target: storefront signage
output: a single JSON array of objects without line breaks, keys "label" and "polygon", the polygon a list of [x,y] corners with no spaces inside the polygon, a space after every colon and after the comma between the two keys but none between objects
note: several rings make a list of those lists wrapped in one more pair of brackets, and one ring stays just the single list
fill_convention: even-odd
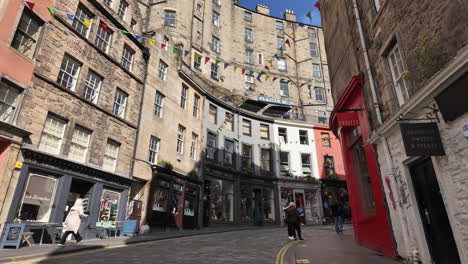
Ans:
[{"label": "storefront signage", "polygon": [[296,104],[293,101],[281,99],[277,99],[263,96],[258,96],[258,101],[260,101],[270,103],[284,105],[293,106]]},{"label": "storefront signage", "polygon": [[341,113],[337,113],[338,126],[341,127],[352,127],[359,126],[359,120],[358,113],[356,112],[343,112]]},{"label": "storefront signage", "polygon": [[436,123],[401,123],[400,127],[405,149],[407,156],[440,156],[445,155],[444,149],[442,144],[438,127]]},{"label": "storefront signage", "polygon": [[23,223],[7,223],[5,226],[3,234],[3,238],[0,244],[0,248],[4,248],[6,246],[13,246],[17,248],[21,245],[25,224]]},{"label": "storefront signage", "polygon": [[23,164],[21,163],[23,162],[16,162],[15,164],[15,168],[21,169]]},{"label": "storefront signage", "polygon": [[468,124],[465,124],[462,128],[462,129],[464,136],[468,138]]}]

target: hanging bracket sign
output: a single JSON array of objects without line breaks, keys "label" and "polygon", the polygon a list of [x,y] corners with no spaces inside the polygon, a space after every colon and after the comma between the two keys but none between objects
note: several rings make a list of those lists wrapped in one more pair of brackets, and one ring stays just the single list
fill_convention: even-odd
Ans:
[{"label": "hanging bracket sign", "polygon": [[435,123],[401,123],[400,128],[403,140],[406,153],[407,156],[441,156],[445,155],[445,154],[437,124]]}]

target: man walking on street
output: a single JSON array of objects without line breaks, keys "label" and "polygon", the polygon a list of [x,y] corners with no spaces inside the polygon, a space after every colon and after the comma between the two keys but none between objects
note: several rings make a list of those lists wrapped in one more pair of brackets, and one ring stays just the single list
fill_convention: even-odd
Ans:
[{"label": "man walking on street", "polygon": [[297,231],[297,235],[299,238],[299,240],[303,240],[301,233],[300,220],[299,212],[298,211],[296,207],[294,202],[290,202],[290,203],[287,207],[283,208],[285,211],[285,223],[288,224],[288,235],[290,240],[297,240],[296,233]]},{"label": "man walking on street", "polygon": [[340,199],[336,199],[335,197],[335,200],[332,206],[331,207],[334,219],[335,225],[335,230],[337,234],[343,233],[343,205]]}]

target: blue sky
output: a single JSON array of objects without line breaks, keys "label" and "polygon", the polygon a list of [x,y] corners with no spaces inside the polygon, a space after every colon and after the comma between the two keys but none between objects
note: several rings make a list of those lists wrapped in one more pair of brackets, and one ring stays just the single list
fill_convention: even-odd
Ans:
[{"label": "blue sky", "polygon": [[[319,0],[239,0],[240,5],[249,9],[254,10],[257,4],[262,4],[268,6],[270,9],[270,14],[271,16],[283,18],[283,16],[285,9],[292,9],[296,15],[297,21],[318,26],[321,26],[321,22],[320,15],[318,9],[314,5]],[[310,23],[310,19],[305,15],[310,11],[312,15],[312,23]]]}]

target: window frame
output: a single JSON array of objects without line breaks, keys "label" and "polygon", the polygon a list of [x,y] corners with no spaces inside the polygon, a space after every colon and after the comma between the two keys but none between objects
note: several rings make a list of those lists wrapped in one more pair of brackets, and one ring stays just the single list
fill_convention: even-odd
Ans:
[{"label": "window frame", "polygon": [[[254,77],[251,75],[246,74],[244,78],[245,78],[244,85],[245,83],[245,89],[248,90],[250,89],[250,86],[251,88],[253,83],[254,85]],[[250,85],[247,85],[248,84]]]},{"label": "window frame", "polygon": [[180,106],[182,109],[186,109],[187,105],[189,89],[185,84],[182,84],[181,90],[180,105]]},{"label": "window frame", "polygon": [[213,52],[220,53],[220,39],[214,36],[212,36],[211,48]]},{"label": "window frame", "polygon": [[120,0],[118,11],[118,17],[122,19],[123,20],[125,20],[126,13],[129,6],[129,4],[124,0]]},{"label": "window frame", "polygon": [[160,118],[164,117],[163,116],[163,112],[165,95],[158,91],[157,91],[155,95],[154,108],[154,115],[155,115]]},{"label": "window frame", "polygon": [[[390,70],[390,76],[392,80],[392,84],[396,95],[399,106],[401,106],[407,102],[410,97],[409,93],[408,84],[403,76],[404,76],[405,68],[403,57],[401,53],[401,49],[396,42],[391,48],[388,53],[386,57],[387,64]],[[400,73],[395,73],[397,69]],[[393,61],[391,60],[393,56]]]},{"label": "window frame", "polygon": [[96,47],[103,52],[107,54],[108,54],[112,42],[113,32],[109,27],[106,29],[102,26],[103,22],[101,21],[100,20],[96,34],[95,43]]},{"label": "window frame", "polygon": [[[284,25],[283,21],[276,20],[275,23],[275,27],[278,31],[279,30],[283,31],[284,29]],[[279,26],[280,25],[282,26]]]},{"label": "window frame", "polygon": [[[303,175],[306,175],[310,173],[312,176],[312,162],[311,153],[300,153],[301,157],[301,170]],[[305,155],[308,159],[309,164],[305,163],[303,158]],[[310,168],[309,169],[309,172],[305,172],[304,169],[306,167]]]},{"label": "window frame", "polygon": [[[271,162],[272,152],[271,148],[261,148],[260,151],[260,167],[261,171],[266,172],[271,172],[272,170],[272,166]],[[268,153],[268,159],[264,159],[263,153],[266,153],[264,152]],[[268,167],[266,170],[264,167],[264,166],[266,163]],[[268,162],[265,162],[266,161]]]},{"label": "window frame", "polygon": [[133,65],[135,51],[125,44],[123,50],[121,62],[121,66],[125,69],[131,72]]},{"label": "window frame", "polygon": [[[30,59],[34,59],[37,51],[38,44],[42,34],[42,29],[45,22],[28,9],[25,8],[23,12],[16,28],[14,36],[11,42],[11,47],[18,51],[19,53]],[[31,28],[33,21],[37,26],[37,30],[34,35],[38,36],[36,38],[28,32]],[[26,29],[20,28],[23,24],[25,16],[26,18],[27,16]],[[32,41],[33,46],[28,48],[27,45]],[[19,36],[22,40],[17,40]],[[28,50],[21,51],[26,48]],[[24,41],[26,38],[26,42]]]},{"label": "window frame", "polygon": [[[83,64],[82,63],[71,56],[69,54],[65,53],[64,57],[63,57],[58,76],[57,83],[63,88],[71,91],[75,91],[79,77],[81,69]],[[75,66],[72,67],[72,73],[67,72],[68,66],[70,62],[77,66],[76,73],[72,74],[75,69]],[[69,81],[71,78],[71,87],[69,87]],[[67,60],[65,65],[64,66],[65,60]],[[65,87],[63,82],[66,82]],[[67,79],[69,80],[65,80],[65,76]]]},{"label": "window frame", "polygon": [[197,94],[194,94],[194,100],[193,113],[193,117],[197,119],[199,118],[200,102],[201,97]]},{"label": "window frame", "polygon": [[318,49],[318,45],[315,43],[309,43],[310,45],[309,44],[310,48],[310,56],[313,57],[318,57],[319,54]]},{"label": "window frame", "polygon": [[184,144],[186,128],[183,126],[179,124],[178,126],[177,133],[177,137],[176,150],[177,154],[182,155],[184,154]]},{"label": "window frame", "polygon": [[[270,126],[267,124],[260,124],[260,138],[263,140],[269,140],[270,138]],[[261,130],[265,128],[266,128],[266,130],[267,136],[265,137],[267,138],[263,137],[262,133],[264,132],[266,132]]]},{"label": "window frame", "polygon": [[219,27],[221,26],[220,15],[219,13],[213,10],[212,13],[212,22],[215,26]]},{"label": "window frame", "polygon": [[[23,89],[21,89],[12,83],[0,78],[0,91],[5,89],[5,93],[1,92],[0,94],[4,94],[4,98],[0,98],[0,111],[5,106],[12,110],[2,111],[0,115],[0,121],[7,123],[14,124],[16,120],[18,112],[17,111],[22,97]],[[14,101],[8,100],[13,90]],[[5,117],[2,115],[6,115]]]},{"label": "window frame", "polygon": [[[299,143],[302,145],[309,145],[309,135],[308,130],[304,130],[300,129],[299,132]],[[304,142],[306,143],[301,143]],[[305,135],[304,133],[305,131]]]},{"label": "window frame", "polygon": [[282,81],[278,82],[280,83],[280,96],[283,97],[289,97],[289,88],[288,83],[284,82],[280,82]]},{"label": "window frame", "polygon": [[[67,129],[68,123],[68,121],[62,118],[57,116],[50,113],[49,113],[46,118],[41,134],[40,141],[39,139],[38,149],[48,152],[53,154],[60,155],[60,154],[62,150],[62,146],[65,139],[65,133]],[[46,127],[49,119],[56,121],[57,123],[61,123],[63,126],[61,133],[60,131],[60,136],[50,133],[46,132]],[[43,140],[46,140],[45,135],[54,138],[58,139],[57,144],[57,148],[53,151],[48,150],[50,149],[44,149],[43,145],[45,141]]]},{"label": "window frame", "polygon": [[318,64],[313,63],[312,66],[312,77],[316,78],[320,78],[322,77],[321,70],[321,66]]},{"label": "window frame", "polygon": [[[287,72],[287,66],[286,59],[284,58],[279,58],[277,64],[278,62],[278,71],[285,72]],[[281,67],[279,66],[284,65],[284,67]]]},{"label": "window frame", "polygon": [[175,27],[176,25],[176,11],[170,10],[164,10],[164,26]]},{"label": "window frame", "polygon": [[209,122],[216,125],[217,123],[217,107],[212,104],[209,104],[208,111],[208,118]]},{"label": "window frame", "polygon": [[251,12],[245,11],[244,12],[244,21],[251,22],[253,21],[253,16]]},{"label": "window frame", "polygon": [[320,102],[325,102],[326,97],[325,96],[324,88],[316,86],[314,86],[314,89],[315,101]]},{"label": "window frame", "polygon": [[[87,38],[89,37],[89,33],[90,31],[91,25],[88,27],[85,26],[84,21],[86,19],[92,21],[93,15],[84,5],[80,4],[79,4],[77,9],[74,15],[74,17],[71,27],[77,32],[84,37]],[[82,13],[78,14],[80,10],[81,12]],[[85,14],[85,16],[82,15]]]},{"label": "window frame", "polygon": [[309,27],[308,30],[308,34],[309,38],[317,38],[317,33],[315,28]]},{"label": "window frame", "polygon": [[331,141],[330,134],[325,132],[321,132],[321,143],[322,147],[324,147],[331,148]]},{"label": "window frame", "polygon": [[253,30],[250,28],[246,27],[245,29],[244,36],[244,40],[249,43],[253,43]]},{"label": "window frame", "polygon": [[[291,169],[290,164],[290,152],[288,151],[279,151],[279,159],[280,171],[280,175],[284,175],[283,176],[290,173]],[[286,154],[286,161],[282,160],[282,154]],[[287,170],[286,170],[282,168],[287,167]]]},{"label": "window frame", "polygon": [[[97,104],[100,93],[100,92],[104,78],[89,68],[88,73],[84,83],[83,98],[88,101],[94,104]],[[96,85],[97,80],[98,84]],[[89,79],[93,78],[93,80]]]},{"label": "window frame", "polygon": [[[243,168],[251,168],[254,166],[253,155],[254,157],[253,149],[254,145],[245,143],[242,143],[241,162]],[[244,155],[248,152],[245,152],[245,149],[249,149],[250,151],[247,153],[250,155]],[[245,164],[246,161],[249,164]]]},{"label": "window frame", "polygon": [[[245,61],[246,63],[251,65],[254,64],[254,57],[253,55],[254,51],[250,49],[245,49]],[[250,57],[249,55],[250,53]]]},{"label": "window frame", "polygon": [[224,127],[229,128],[229,131],[234,131],[234,117],[233,113],[226,111],[225,114],[226,126]]},{"label": "window frame", "polygon": [[[104,170],[109,170],[107,171],[115,172],[116,168],[117,168],[117,164],[120,151],[121,144],[118,142],[111,139],[108,139],[106,146],[106,150],[104,154],[103,164],[102,166]],[[110,144],[116,147],[116,154],[115,159],[112,155],[111,157],[108,152]],[[110,158],[113,160],[113,164],[112,168],[108,169],[107,167],[106,169],[104,163],[105,165],[106,158]]]},{"label": "window frame", "polygon": [[[278,127],[278,135],[279,139],[283,136],[284,143],[287,144],[288,142],[288,135],[287,128],[283,127]],[[284,133],[281,131],[279,130],[283,130],[284,128]]]},{"label": "window frame", "polygon": [[[235,163],[235,144],[234,140],[226,138],[224,138],[224,142],[223,159],[223,165],[231,167],[234,167]],[[229,153],[230,159],[230,163],[226,162],[227,161],[226,157],[227,157],[226,153]],[[227,143],[228,142],[231,144],[232,148],[228,148]]]},{"label": "window frame", "polygon": [[159,150],[160,143],[160,139],[152,135],[150,136],[149,147],[149,151],[148,162],[152,164],[156,164]]},{"label": "window frame", "polygon": [[283,36],[276,36],[276,43],[277,49],[279,49],[283,48],[284,51],[285,47],[285,41]]},{"label": "window frame", "polygon": [[211,63],[211,66],[210,77],[215,80],[219,80],[219,65],[215,63]]},{"label": "window frame", "polygon": [[[77,125],[75,125],[70,143],[70,148],[68,154],[68,158],[75,161],[82,162],[86,162],[88,155],[89,145],[91,141],[92,133],[92,131],[84,127]],[[79,131],[79,130],[85,133],[88,133],[88,137],[87,139],[86,146],[80,145],[79,143],[75,142],[74,143],[75,136],[75,132]],[[84,149],[84,151],[83,156],[81,160],[76,159],[72,157],[71,158],[72,149],[73,145],[77,145],[83,147]]]},{"label": "window frame", "polygon": [[161,59],[160,59],[158,67],[158,78],[161,80],[165,81],[166,79],[167,72],[168,68],[168,64],[167,64]]},{"label": "window frame", "polygon": [[192,132],[192,139],[191,143],[190,158],[193,160],[197,160],[197,156],[198,140],[199,136],[195,133]]},{"label": "window frame", "polygon": [[[242,120],[242,134],[246,136],[252,136],[252,121],[244,118]],[[245,130],[243,129],[248,129],[248,133],[243,131]]]},{"label": "window frame", "polygon": [[[126,92],[119,88],[117,88],[115,93],[113,107],[112,113],[117,116],[123,119],[125,118],[127,106],[128,98],[129,95]],[[123,99],[123,101],[120,100]]]}]

